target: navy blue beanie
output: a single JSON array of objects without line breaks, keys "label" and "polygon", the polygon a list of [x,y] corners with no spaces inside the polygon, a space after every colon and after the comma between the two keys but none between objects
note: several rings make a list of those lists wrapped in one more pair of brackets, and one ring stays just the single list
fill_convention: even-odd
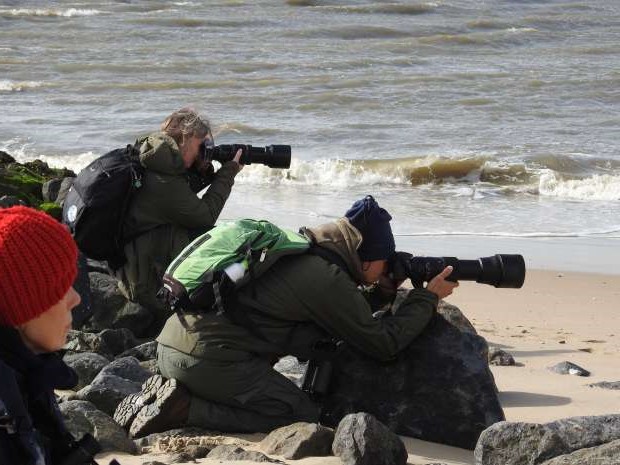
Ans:
[{"label": "navy blue beanie", "polygon": [[376,201],[372,196],[369,195],[364,198],[355,202],[352,206],[344,215],[349,221],[361,234],[363,238],[362,244],[358,249],[358,255],[362,261],[370,261],[387,259],[395,252],[395,242],[389,222],[392,218],[386,210],[380,207]]}]

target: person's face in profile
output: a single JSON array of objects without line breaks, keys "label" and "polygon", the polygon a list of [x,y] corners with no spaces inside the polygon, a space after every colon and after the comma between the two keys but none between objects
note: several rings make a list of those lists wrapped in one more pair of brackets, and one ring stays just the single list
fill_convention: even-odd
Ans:
[{"label": "person's face in profile", "polygon": [[372,284],[377,282],[382,276],[386,274],[388,266],[387,267],[388,261],[386,260],[375,260],[373,261],[366,261],[362,262],[362,271],[365,284]]},{"label": "person's face in profile", "polygon": [[36,353],[51,352],[59,350],[65,345],[68,332],[71,328],[72,318],[71,310],[80,303],[81,299],[79,295],[72,286],[60,301],[54,305],[37,317],[19,326],[18,330],[25,344]]}]

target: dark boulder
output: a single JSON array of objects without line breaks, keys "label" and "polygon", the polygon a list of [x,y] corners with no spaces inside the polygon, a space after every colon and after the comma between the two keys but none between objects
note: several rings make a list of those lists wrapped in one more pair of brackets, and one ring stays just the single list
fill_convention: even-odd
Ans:
[{"label": "dark boulder", "polygon": [[128,438],[126,432],[108,415],[98,410],[91,402],[77,400],[60,403],[60,410],[65,420],[65,424],[70,432],[77,438],[81,438],[86,433],[92,434],[100,444],[104,450],[109,450],[127,452],[132,454],[136,452],[136,447],[132,440]]},{"label": "dark boulder", "polygon": [[536,465],[550,459],[582,449],[594,447],[620,439],[620,414],[614,415],[588,416],[567,418],[544,424],[513,422],[501,422],[493,425],[483,432],[476,447],[474,454],[477,465]]},{"label": "dark boulder", "polygon": [[80,389],[90,384],[100,371],[111,362],[107,358],[100,354],[87,352],[83,353],[67,353],[63,358],[64,362],[76,372],[78,376],[78,385],[73,389]]},{"label": "dark boulder", "polygon": [[120,292],[116,278],[108,274],[96,272],[89,273],[91,298],[92,315],[89,320],[84,323],[83,329],[91,331],[103,330],[107,328],[126,328],[139,337],[148,336],[147,332],[153,320],[152,312],[138,304],[127,300]]},{"label": "dark boulder", "polygon": [[[480,433],[492,424],[505,419],[497,394],[497,388],[487,362],[488,346],[483,338],[469,331],[460,330],[437,313],[422,334],[391,363],[378,362],[348,348],[335,360],[329,395],[325,398],[323,410],[323,423],[333,427],[347,414],[361,411],[370,413],[396,433],[429,441],[470,449],[474,449]],[[450,313],[456,308],[451,306]]]},{"label": "dark boulder", "polygon": [[74,177],[65,177],[61,178],[54,178],[43,183],[42,188],[42,197],[45,202],[53,202],[61,206],[63,205],[65,198],[75,179]]},{"label": "dark boulder", "polygon": [[371,415],[367,413],[348,414],[339,424],[335,434],[332,449],[334,454],[340,458],[344,465],[406,465],[408,453],[401,439],[384,425]]}]

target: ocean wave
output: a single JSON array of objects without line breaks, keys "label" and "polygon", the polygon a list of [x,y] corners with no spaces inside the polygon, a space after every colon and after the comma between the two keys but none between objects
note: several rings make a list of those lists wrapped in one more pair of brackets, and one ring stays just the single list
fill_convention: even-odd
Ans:
[{"label": "ocean wave", "polygon": [[[384,159],[340,159],[336,158],[308,160],[293,158],[290,169],[273,169],[259,164],[253,165],[238,175],[240,182],[255,185],[321,186],[330,188],[343,189],[359,186],[374,186],[378,188],[422,189],[448,197],[470,197],[475,200],[494,197],[536,196],[570,200],[593,201],[620,201],[620,172],[616,169],[606,167],[609,173],[598,173],[602,160],[596,157],[581,157],[581,174],[569,174],[541,166],[541,160],[554,161],[546,157],[524,161],[497,160],[493,156],[483,154],[464,156],[430,156]],[[56,167],[66,167],[78,172],[98,155],[88,152],[73,155],[63,154],[56,156],[34,154],[32,144],[25,141],[11,140],[0,145],[0,150],[5,150],[21,162],[39,158]],[[249,135],[258,136],[270,136],[276,133],[274,129],[253,127],[237,123],[217,127],[216,132],[219,137],[237,134],[244,139]]]},{"label": "ocean wave", "polygon": [[559,174],[549,170],[545,170],[540,177],[538,192],[542,196],[554,197],[578,200],[600,200],[605,201],[620,200],[620,175],[611,175],[607,174],[595,175],[582,179],[568,179],[564,180]]},{"label": "ocean wave", "polygon": [[436,11],[438,4],[429,2],[428,3],[408,4],[389,3],[383,4],[355,5],[328,5],[320,8],[322,9],[331,12],[351,14],[379,14],[402,15],[418,15]]},{"label": "ocean wave", "polygon": [[277,170],[262,166],[254,166],[241,172],[238,176],[241,182],[256,184],[279,184],[321,186],[331,186],[335,188],[345,188],[360,185],[383,185],[387,184],[398,185],[407,185],[406,179],[397,167],[392,170],[373,170],[356,160],[325,159],[314,161],[293,160],[289,170]]},{"label": "ocean wave", "polygon": [[37,88],[42,86],[43,84],[42,82],[34,81],[22,81],[18,82],[7,80],[0,80],[0,92],[21,92],[27,89]]},{"label": "ocean wave", "polygon": [[18,8],[20,9],[0,10],[0,16],[27,17],[76,17],[91,16],[101,14],[101,11],[93,9],[79,9],[73,8],[63,9],[41,8],[36,9],[32,8]]},{"label": "ocean wave", "polygon": [[289,37],[302,38],[331,38],[347,40],[368,39],[382,39],[411,37],[413,33],[388,27],[370,26],[345,25],[337,28],[317,28],[301,30],[288,31],[285,35]]}]

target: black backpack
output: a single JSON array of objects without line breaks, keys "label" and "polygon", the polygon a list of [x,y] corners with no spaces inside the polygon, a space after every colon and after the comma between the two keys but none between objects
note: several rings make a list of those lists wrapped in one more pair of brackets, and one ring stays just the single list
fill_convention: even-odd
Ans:
[{"label": "black backpack", "polygon": [[139,161],[137,147],[129,146],[111,151],[94,160],[79,173],[67,195],[63,207],[63,222],[68,225],[81,252],[88,257],[97,260],[106,260],[111,269],[116,269],[123,265],[126,260],[123,251],[124,246],[127,241],[123,234],[124,220],[134,193],[140,188],[144,169]]}]

